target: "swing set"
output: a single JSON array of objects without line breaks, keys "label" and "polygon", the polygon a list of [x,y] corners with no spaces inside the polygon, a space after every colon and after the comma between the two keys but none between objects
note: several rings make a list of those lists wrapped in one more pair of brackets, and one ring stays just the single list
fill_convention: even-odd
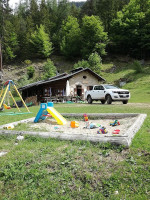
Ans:
[{"label": "swing set", "polygon": [[[3,84],[2,90],[0,94],[1,101],[0,102],[0,108],[1,112],[3,110],[2,106],[4,106],[5,109],[11,109],[9,102],[9,97],[11,97],[15,105],[19,112],[20,113],[15,113],[15,115],[20,114],[24,114],[26,113],[21,113],[21,112],[12,94],[11,89],[11,87],[12,85],[20,98],[23,104],[28,112],[29,114],[30,112],[23,99],[17,88],[12,80],[9,80],[7,81]],[[7,95],[8,103],[8,105],[5,104],[5,99]],[[14,114],[12,111],[11,113],[7,113],[7,115],[14,115]]]}]

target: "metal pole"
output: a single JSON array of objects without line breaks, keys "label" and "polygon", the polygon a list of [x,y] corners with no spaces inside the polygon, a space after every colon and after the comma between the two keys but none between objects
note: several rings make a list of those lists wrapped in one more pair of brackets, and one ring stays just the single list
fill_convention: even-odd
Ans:
[{"label": "metal pole", "polygon": [[21,99],[24,105],[28,112],[30,112],[23,99],[18,90],[16,86],[14,84],[14,87],[17,93]]},{"label": "metal pole", "polygon": [[19,112],[20,112],[20,110],[12,94],[10,90],[9,93],[11,97],[12,98],[15,105]]},{"label": "metal pole", "polygon": [[5,91],[4,95],[0,103],[0,109],[2,105],[6,95],[9,87],[9,85],[7,85],[7,87]]}]

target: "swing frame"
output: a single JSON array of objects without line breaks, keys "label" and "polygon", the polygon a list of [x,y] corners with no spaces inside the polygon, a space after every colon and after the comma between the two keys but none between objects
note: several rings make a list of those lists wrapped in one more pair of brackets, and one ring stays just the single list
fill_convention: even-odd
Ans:
[{"label": "swing frame", "polygon": [[[15,105],[19,112],[21,112],[12,94],[10,88],[11,90],[11,87],[12,85],[20,98],[23,104],[28,112],[29,114],[30,112],[23,99],[17,88],[12,80],[10,80],[6,81],[3,85],[3,86],[2,90],[0,94],[0,98],[2,97],[0,104],[0,109],[2,106],[4,101],[7,94],[8,92],[13,101]],[[4,96],[3,94],[4,91]]]}]

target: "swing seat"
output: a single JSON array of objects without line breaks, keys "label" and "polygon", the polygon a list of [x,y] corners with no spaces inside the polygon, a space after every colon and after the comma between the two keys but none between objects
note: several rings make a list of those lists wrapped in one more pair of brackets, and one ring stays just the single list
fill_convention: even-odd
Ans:
[{"label": "swing seat", "polygon": [[6,105],[7,104],[3,104],[5,109],[11,109],[11,107]]}]

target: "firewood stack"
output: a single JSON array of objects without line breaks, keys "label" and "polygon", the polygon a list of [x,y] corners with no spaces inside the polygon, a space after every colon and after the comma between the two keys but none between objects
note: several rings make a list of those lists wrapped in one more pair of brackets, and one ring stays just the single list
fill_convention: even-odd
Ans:
[{"label": "firewood stack", "polygon": [[38,105],[37,98],[37,96],[30,96],[32,97],[27,97],[25,101],[26,104],[28,104],[32,102],[32,105]]}]

